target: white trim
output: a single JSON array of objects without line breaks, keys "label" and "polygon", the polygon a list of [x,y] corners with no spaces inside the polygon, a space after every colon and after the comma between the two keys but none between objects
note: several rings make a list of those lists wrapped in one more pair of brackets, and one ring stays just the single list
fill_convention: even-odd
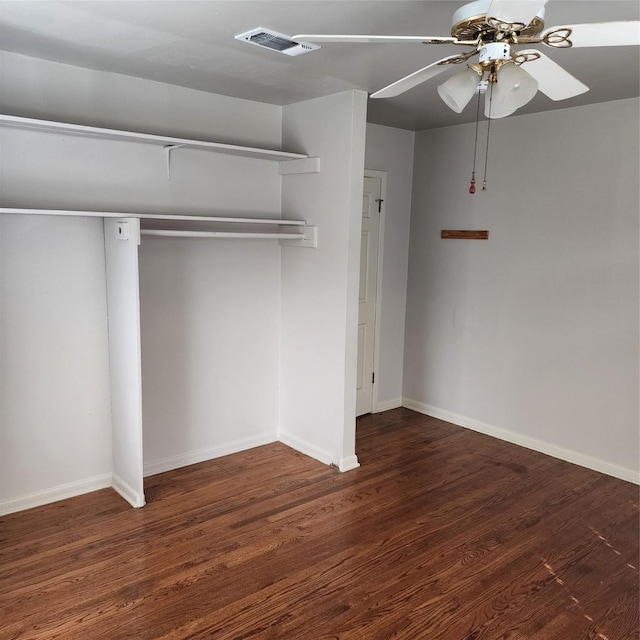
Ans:
[{"label": "white trim", "polygon": [[347,472],[357,468],[360,466],[357,456],[355,454],[341,458],[339,462],[338,467],[341,472]]},{"label": "white trim", "polygon": [[640,473],[631,469],[619,466],[604,460],[521,434],[443,409],[403,397],[402,406],[426,415],[434,417],[471,430],[560,459],[616,478],[636,484],[640,484]]},{"label": "white trim", "polygon": [[333,456],[328,452],[320,448],[304,439],[290,433],[280,430],[278,431],[278,440],[284,444],[301,453],[328,465],[334,464]]},{"label": "white trim", "polygon": [[387,171],[377,170],[365,169],[364,173],[364,177],[377,178],[381,179],[381,188],[380,197],[382,201],[380,207],[378,237],[377,260],[376,299],[374,326],[374,357],[373,368],[375,373],[376,379],[373,385],[372,394],[372,411],[376,411],[378,404],[378,393],[380,374],[380,324],[382,304],[382,283],[384,250],[383,252],[384,243],[386,212],[387,188]]},{"label": "white trim", "polygon": [[112,475],[112,481],[111,485],[114,490],[115,491],[134,508],[139,508],[145,506],[145,499],[144,494],[138,492],[115,473]]},{"label": "white trim", "polygon": [[145,477],[210,460],[275,442],[278,440],[274,432],[270,432],[259,435],[240,439],[229,442],[219,446],[193,451],[183,454],[145,463],[144,466],[144,475]]},{"label": "white trim", "polygon": [[108,473],[60,485],[40,491],[35,492],[0,502],[0,516],[40,506],[70,498],[101,489],[112,487],[112,474]]},{"label": "white trim", "polygon": [[400,396],[389,400],[381,401],[376,404],[374,408],[374,413],[378,413],[393,409],[395,409],[403,406],[403,400]]}]

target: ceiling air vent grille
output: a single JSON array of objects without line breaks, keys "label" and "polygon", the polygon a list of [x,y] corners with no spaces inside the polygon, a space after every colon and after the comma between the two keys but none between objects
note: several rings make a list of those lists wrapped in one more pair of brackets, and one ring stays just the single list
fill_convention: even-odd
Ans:
[{"label": "ceiling air vent grille", "polygon": [[261,27],[235,36],[235,39],[244,41],[261,47],[280,52],[286,55],[295,56],[320,48],[318,45],[294,41],[289,36],[267,29]]}]

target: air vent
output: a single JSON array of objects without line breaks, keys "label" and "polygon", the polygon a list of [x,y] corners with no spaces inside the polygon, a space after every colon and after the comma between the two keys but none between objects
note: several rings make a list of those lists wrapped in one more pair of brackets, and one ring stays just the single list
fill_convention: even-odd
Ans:
[{"label": "air vent", "polygon": [[280,33],[260,27],[244,33],[235,36],[235,39],[245,41],[252,44],[291,56],[296,56],[321,48],[317,45],[308,43],[294,41],[290,37]]}]

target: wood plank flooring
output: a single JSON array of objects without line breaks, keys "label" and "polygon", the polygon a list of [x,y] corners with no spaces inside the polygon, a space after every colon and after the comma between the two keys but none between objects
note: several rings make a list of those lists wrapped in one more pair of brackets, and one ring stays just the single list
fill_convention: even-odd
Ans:
[{"label": "wood plank flooring", "polygon": [[234,640],[251,639],[322,640],[637,640],[639,636],[638,590],[639,538],[639,487],[403,409],[360,418],[356,434],[360,468],[344,475],[276,443],[146,479],[147,506],[135,511],[110,489],[0,518],[0,639],[130,640],[165,639]]}]

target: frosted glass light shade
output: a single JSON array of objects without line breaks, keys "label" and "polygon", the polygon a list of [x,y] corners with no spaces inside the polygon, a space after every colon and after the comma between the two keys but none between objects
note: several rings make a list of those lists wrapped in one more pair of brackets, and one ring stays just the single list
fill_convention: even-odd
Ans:
[{"label": "frosted glass light shade", "polygon": [[527,104],[535,95],[538,89],[538,82],[522,68],[514,63],[507,63],[500,67],[497,73],[497,82],[494,87],[493,96],[494,103],[497,97],[499,102],[503,104],[505,110],[510,109],[515,110]]},{"label": "frosted glass light shade", "polygon": [[469,66],[464,71],[457,73],[437,88],[438,93],[447,106],[457,113],[460,113],[469,102],[476,92],[480,79],[480,74]]},{"label": "frosted glass light shade", "polygon": [[493,95],[490,96],[490,87],[485,95],[484,112],[485,117],[493,119],[507,117],[516,111],[516,109],[505,106],[504,101],[502,101],[494,88]]}]

